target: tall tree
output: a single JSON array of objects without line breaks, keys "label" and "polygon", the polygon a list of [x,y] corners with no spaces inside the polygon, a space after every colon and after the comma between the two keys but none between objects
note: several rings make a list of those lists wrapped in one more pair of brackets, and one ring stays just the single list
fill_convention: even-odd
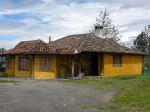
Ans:
[{"label": "tall tree", "polygon": [[141,35],[140,33],[134,41],[134,48],[138,49],[139,50],[144,53],[148,53],[148,39],[146,34],[143,30],[141,33]]},{"label": "tall tree", "polygon": [[146,54],[149,54],[146,56],[144,56],[143,61],[143,65],[144,69],[150,69],[150,55],[149,57],[150,53],[150,26],[149,24],[147,28],[147,25],[144,30],[138,35],[136,39],[135,38],[133,45],[134,43],[133,47],[137,49]]},{"label": "tall tree", "polygon": [[94,27],[92,31],[92,32],[102,34],[100,36],[104,37],[105,38],[110,38],[116,41],[118,41],[120,39],[119,36],[119,31],[117,27],[112,24],[112,21],[109,16],[110,16],[107,10],[106,9],[104,10],[100,10],[100,12],[98,16],[97,18],[96,16],[96,24],[95,22]]},{"label": "tall tree", "polygon": [[144,53],[149,54],[150,54],[150,28],[149,24],[147,28],[147,25],[144,30],[140,33],[134,41],[133,44],[135,45],[133,47],[139,50]]}]

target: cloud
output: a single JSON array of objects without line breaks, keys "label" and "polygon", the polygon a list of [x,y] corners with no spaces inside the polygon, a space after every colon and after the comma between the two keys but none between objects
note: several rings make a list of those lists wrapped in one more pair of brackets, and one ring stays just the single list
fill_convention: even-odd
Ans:
[{"label": "cloud", "polygon": [[38,0],[0,0],[0,8],[1,10],[6,9],[13,9],[11,10],[15,9],[24,8],[31,7],[35,5],[43,3],[42,1]]},{"label": "cloud", "polygon": [[100,2],[113,4],[117,4],[123,6],[120,8],[125,8],[138,7],[146,7],[150,8],[149,6],[150,2],[149,0],[100,0],[102,1],[97,0],[97,2]]},{"label": "cloud", "polygon": [[[142,3],[148,4],[146,3],[150,1],[144,0],[145,1],[140,0],[137,2],[134,0],[133,1],[125,0],[120,1],[120,0],[78,0],[74,1],[64,0],[27,0],[19,0],[19,2],[13,2],[13,0],[0,0],[0,35],[1,43],[8,48],[13,47],[17,42],[23,40],[36,39],[40,38],[48,42],[48,37],[52,35],[52,41],[59,38],[70,34],[81,33],[89,32],[90,29],[95,21],[96,16],[98,15],[99,9],[103,9],[107,8],[110,12],[110,16],[112,20],[115,25],[119,25],[120,33],[124,36],[122,40],[127,42],[130,36],[135,36],[141,31],[144,26],[149,23],[150,13],[150,8],[147,4],[144,8]],[[12,43],[8,42],[3,37],[6,35],[12,36]]]}]

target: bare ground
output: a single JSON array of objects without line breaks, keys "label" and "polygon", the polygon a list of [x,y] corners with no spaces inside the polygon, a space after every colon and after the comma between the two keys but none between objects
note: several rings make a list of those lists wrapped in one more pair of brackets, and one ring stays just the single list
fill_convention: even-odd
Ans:
[{"label": "bare ground", "polygon": [[116,93],[116,90],[112,88],[101,90],[77,84],[73,84],[63,83],[59,81],[45,80],[20,80],[20,82],[14,83],[1,83],[0,86],[0,112],[110,112],[110,111],[94,109],[82,109],[81,106],[88,105],[95,105],[106,106],[111,104],[111,100]]}]

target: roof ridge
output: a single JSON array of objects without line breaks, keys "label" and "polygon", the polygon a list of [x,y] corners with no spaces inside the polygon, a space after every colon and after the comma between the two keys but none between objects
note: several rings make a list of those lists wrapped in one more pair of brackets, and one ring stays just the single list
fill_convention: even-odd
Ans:
[{"label": "roof ridge", "polygon": [[[79,52],[81,49],[83,44],[84,44],[86,38],[87,40],[87,35],[84,36],[86,37],[82,37],[83,39],[80,44],[78,48]],[[82,34],[82,36],[83,36],[83,35]]]},{"label": "roof ridge", "polygon": [[[46,45],[48,44],[44,41],[40,39],[37,40],[39,40],[41,44],[43,44],[48,48],[50,49],[49,45]],[[35,46],[40,43],[35,43],[35,45],[32,49],[32,51],[36,49],[38,46]]]},{"label": "roof ridge", "polygon": [[[80,34],[81,33],[77,34],[73,34],[65,36],[56,40],[50,42],[53,42],[67,38],[71,36],[78,36],[83,35],[81,36],[89,34],[94,34],[92,33],[84,33]],[[48,42],[48,44],[49,44],[49,43]]]},{"label": "roof ridge", "polygon": [[39,41],[39,40],[42,41],[41,39],[36,39],[32,40],[28,40],[20,41],[20,43],[23,42],[28,42]]}]

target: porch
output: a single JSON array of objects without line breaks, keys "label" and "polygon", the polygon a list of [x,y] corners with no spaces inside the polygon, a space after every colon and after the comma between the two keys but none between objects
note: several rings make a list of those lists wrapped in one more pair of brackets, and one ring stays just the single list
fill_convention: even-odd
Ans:
[{"label": "porch", "polygon": [[103,74],[101,74],[103,71],[103,54],[97,53],[89,53],[85,52],[85,53],[70,55],[63,55],[61,54],[57,55],[57,78],[63,78],[76,77],[80,77],[81,75],[88,76],[99,76]]}]

